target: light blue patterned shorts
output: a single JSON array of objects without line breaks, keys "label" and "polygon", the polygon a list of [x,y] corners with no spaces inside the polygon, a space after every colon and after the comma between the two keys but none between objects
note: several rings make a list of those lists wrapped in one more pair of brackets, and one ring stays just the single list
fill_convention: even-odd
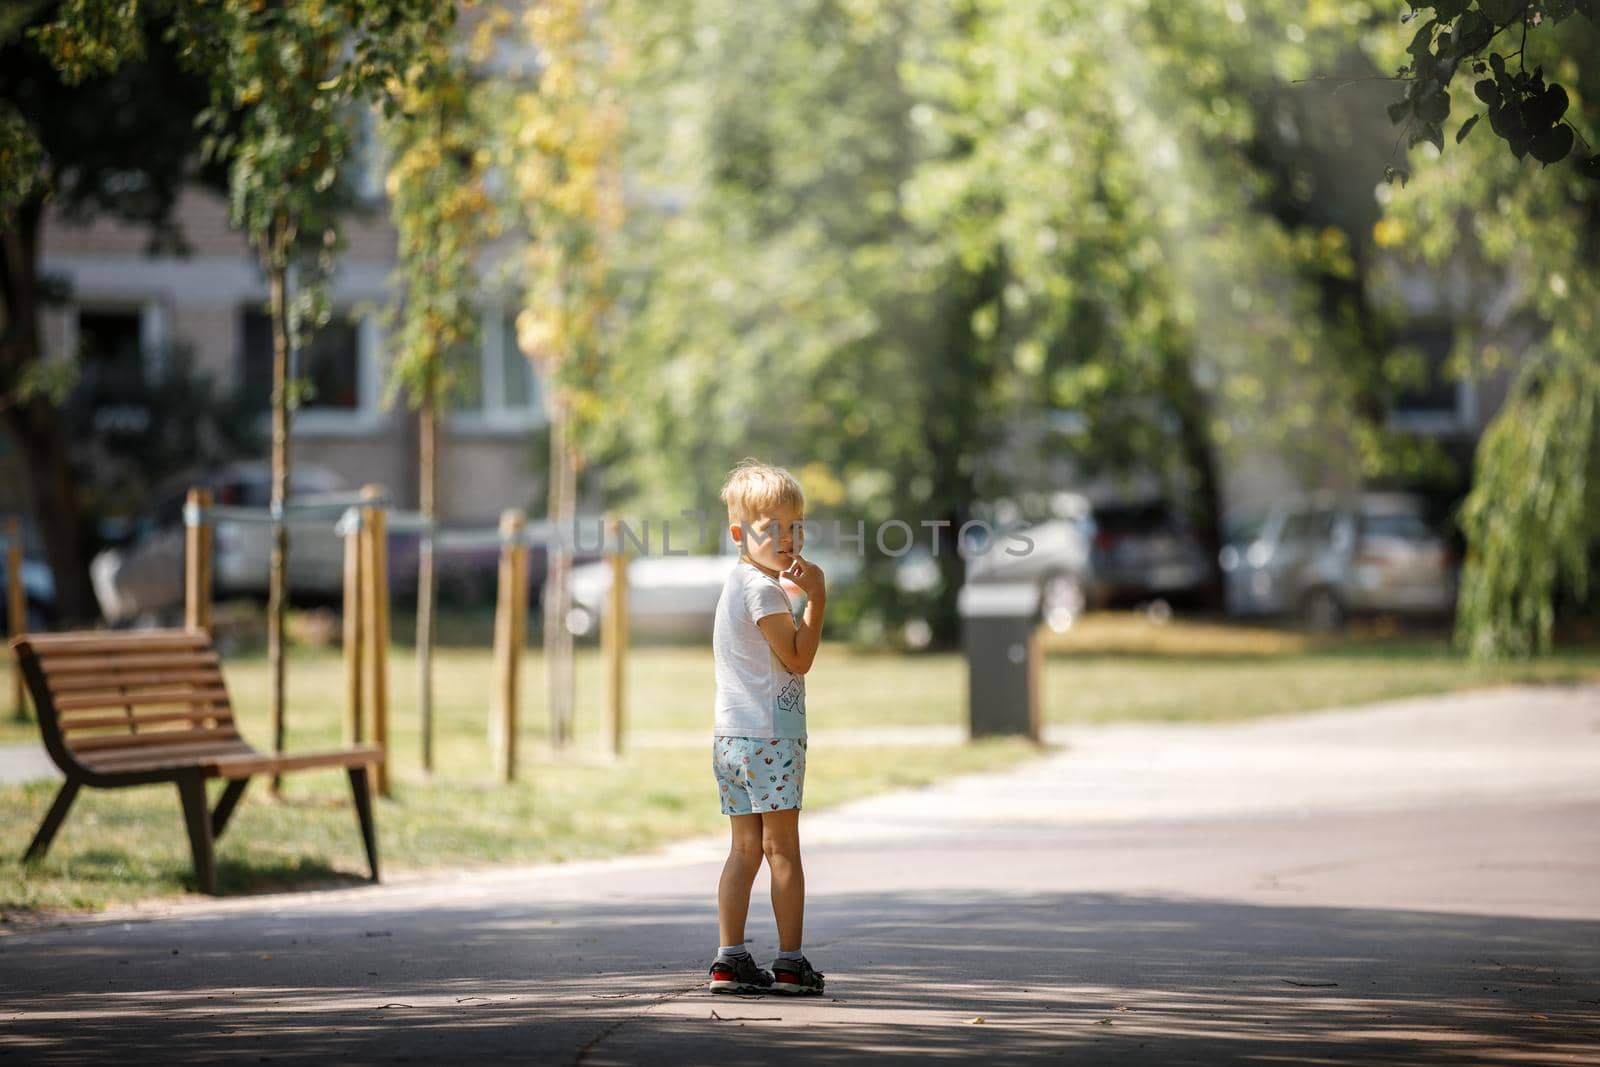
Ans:
[{"label": "light blue patterned shorts", "polygon": [[724,815],[740,815],[801,808],[806,764],[806,738],[774,739],[735,736],[714,737],[713,766],[721,797],[721,810]]}]

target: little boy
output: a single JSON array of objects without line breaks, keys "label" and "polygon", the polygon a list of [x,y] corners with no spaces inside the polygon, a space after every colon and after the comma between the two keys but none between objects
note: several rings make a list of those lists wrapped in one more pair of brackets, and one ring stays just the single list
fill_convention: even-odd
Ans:
[{"label": "little boy", "polygon": [[[713,636],[716,688],[713,765],[721,796],[722,812],[731,818],[731,849],[720,879],[718,899],[720,944],[707,987],[714,993],[819,994],[824,976],[812,969],[802,952],[804,885],[798,831],[806,762],[805,675],[811,667],[819,646],[825,606],[824,576],[820,568],[799,556],[805,498],[790,472],[746,458],[731,471],[722,492],[732,537],[741,555],[725,584],[716,609]],[[768,862],[779,949],[770,973],[757,965],[743,943],[751,889],[764,855]],[[797,624],[779,576],[793,582],[807,596],[802,618]]]}]

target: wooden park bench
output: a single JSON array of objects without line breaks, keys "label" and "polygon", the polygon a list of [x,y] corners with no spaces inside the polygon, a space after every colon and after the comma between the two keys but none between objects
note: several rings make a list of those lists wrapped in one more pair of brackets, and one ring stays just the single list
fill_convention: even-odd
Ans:
[{"label": "wooden park bench", "polygon": [[[325,767],[347,768],[373,882],[378,880],[378,863],[367,767],[383,759],[381,746],[363,745],[337,751],[275,755],[255,750],[237,731],[218,656],[204,630],[160,630],[143,632],[30,634],[12,641],[34,702],[46,750],[67,778],[24,856],[24,863],[43,856],[81,787],[117,788],[162,782],[175,782],[182,804],[198,883],[205,893],[215,893],[214,841],[221,836],[252,775]],[[228,782],[214,810],[208,810],[205,780],[220,777]]]}]

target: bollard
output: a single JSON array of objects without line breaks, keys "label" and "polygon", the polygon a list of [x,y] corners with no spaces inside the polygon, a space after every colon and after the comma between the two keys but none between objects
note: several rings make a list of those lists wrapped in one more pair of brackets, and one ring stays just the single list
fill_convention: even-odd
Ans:
[{"label": "bollard", "polygon": [[212,492],[207,488],[192,487],[188,490],[186,502],[185,557],[185,625],[187,629],[205,631],[209,637],[212,627],[212,558],[213,532],[208,512],[213,502]]},{"label": "bollard", "polygon": [[619,524],[615,516],[606,516],[604,528],[604,542],[611,582],[601,633],[607,681],[607,704],[612,754],[618,757],[622,755],[624,744],[625,716],[625,668],[629,634],[627,609],[628,593],[628,561],[620,543]]},{"label": "bollard", "polygon": [[502,540],[494,649],[494,686],[491,732],[498,776],[503,783],[514,782],[517,772],[517,741],[520,694],[520,664],[526,641],[528,547],[524,540],[525,516],[519,509],[508,509],[501,515],[500,530]]}]

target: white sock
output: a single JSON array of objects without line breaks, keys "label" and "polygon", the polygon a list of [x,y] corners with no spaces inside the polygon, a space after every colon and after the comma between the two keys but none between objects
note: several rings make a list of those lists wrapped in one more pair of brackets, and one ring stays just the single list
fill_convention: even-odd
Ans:
[{"label": "white sock", "polygon": [[798,949],[791,951],[786,951],[780,950],[777,954],[778,959],[797,961],[804,958],[802,951]]},{"label": "white sock", "polygon": [[749,954],[745,944],[741,943],[733,946],[720,946],[718,950],[718,955],[723,956],[735,957],[747,955]]}]

